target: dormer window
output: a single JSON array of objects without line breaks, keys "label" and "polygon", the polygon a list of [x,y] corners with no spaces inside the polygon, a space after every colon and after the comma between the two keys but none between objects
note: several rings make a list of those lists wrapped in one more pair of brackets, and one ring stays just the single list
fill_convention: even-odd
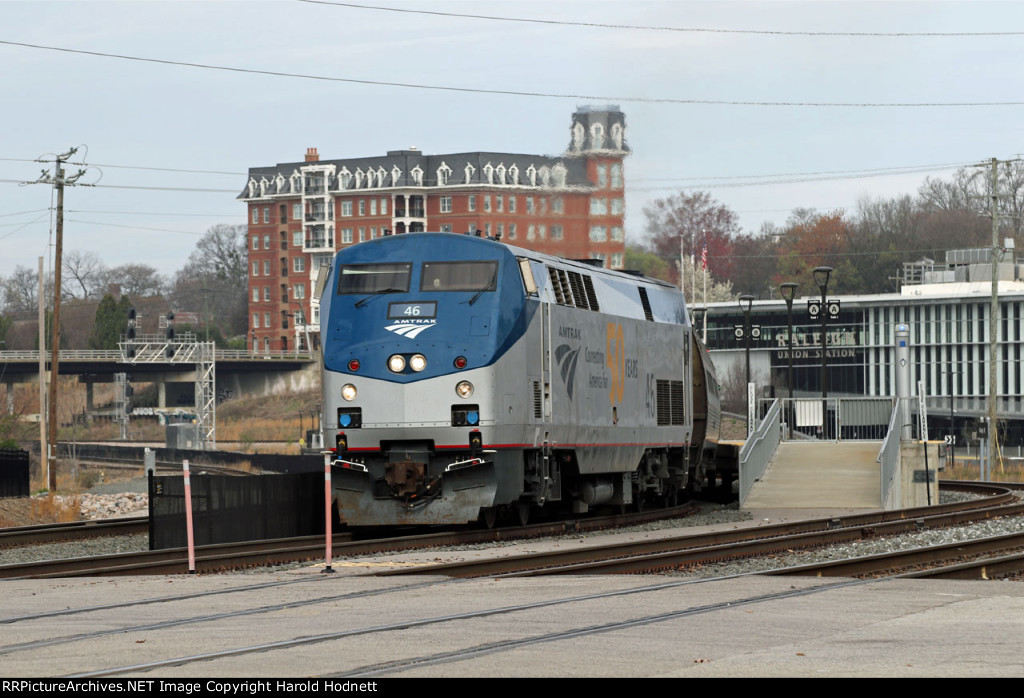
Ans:
[{"label": "dormer window", "polygon": [[450,167],[443,161],[437,172],[437,181],[440,186],[444,186],[448,184],[452,171]]},{"label": "dormer window", "polygon": [[465,183],[467,184],[471,183],[473,175],[475,174],[475,169],[472,164],[467,163],[465,169]]}]

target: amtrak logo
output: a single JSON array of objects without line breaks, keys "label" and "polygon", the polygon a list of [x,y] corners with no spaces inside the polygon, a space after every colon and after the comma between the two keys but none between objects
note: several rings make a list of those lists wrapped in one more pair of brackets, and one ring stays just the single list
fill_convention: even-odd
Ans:
[{"label": "amtrak logo", "polygon": [[559,367],[561,377],[566,387],[568,396],[572,401],[574,386],[574,379],[577,363],[578,356],[580,348],[571,349],[569,345],[564,344],[558,346],[555,351],[555,357]]},{"label": "amtrak logo", "polygon": [[422,332],[436,325],[433,322],[429,323],[399,322],[385,327],[385,329],[394,333],[410,339],[417,337]]}]

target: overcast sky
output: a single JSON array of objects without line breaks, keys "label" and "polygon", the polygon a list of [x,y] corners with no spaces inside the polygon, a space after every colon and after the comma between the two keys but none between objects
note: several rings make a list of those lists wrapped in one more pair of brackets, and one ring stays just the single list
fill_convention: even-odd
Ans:
[{"label": "overcast sky", "polygon": [[[70,2],[0,0],[0,258],[0,276],[52,254],[52,187],[18,183],[35,180],[48,165],[34,162],[79,147],[73,161],[90,163],[78,186],[65,191],[64,250],[94,250],[108,266],[144,262],[169,275],[182,266],[201,234],[214,224],[246,222],[245,206],[236,200],[250,167],[302,160],[307,147],[317,147],[322,159],[374,156],[414,146],[429,154],[481,150],[560,155],[569,143],[570,116],[578,105],[617,103],[625,113],[631,154],[626,163],[627,242],[643,237],[645,204],[679,190],[702,189],[738,213],[744,231],[757,232],[765,220],[782,224],[794,207],[852,210],[861,196],[913,194],[925,176],[948,177],[957,166],[1020,154],[1024,113],[1024,2],[756,2],[573,0],[474,2],[379,0],[380,6],[420,12],[400,12],[302,0]],[[421,12],[488,15],[492,20]]]}]

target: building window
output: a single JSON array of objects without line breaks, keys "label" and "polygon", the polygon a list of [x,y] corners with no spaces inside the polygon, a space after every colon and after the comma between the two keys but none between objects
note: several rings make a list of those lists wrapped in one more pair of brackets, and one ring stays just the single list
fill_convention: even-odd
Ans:
[{"label": "building window", "polygon": [[269,312],[265,312],[263,317],[264,323],[264,327],[269,328],[271,327],[271,323],[270,318],[271,314]]},{"label": "building window", "polygon": [[255,276],[259,276],[259,263],[258,261],[254,261],[253,263],[252,261],[252,274],[255,278]]},{"label": "building window", "polygon": [[535,208],[534,199],[531,195],[526,198],[526,213],[531,215],[535,213]]},{"label": "building window", "polygon": [[360,199],[358,203],[358,216],[366,216],[366,203],[364,199]]},{"label": "building window", "polygon": [[270,223],[270,210],[269,206],[263,207],[263,223]]},{"label": "building window", "polygon": [[341,244],[351,244],[353,237],[353,228],[343,228],[341,231]]},{"label": "building window", "polygon": [[366,228],[364,227],[359,227],[358,230],[358,241],[360,242],[364,242],[365,240]]},{"label": "building window", "polygon": [[623,266],[623,253],[613,253],[611,257],[611,268],[616,269],[621,269]]},{"label": "building window", "polygon": [[352,205],[352,201],[341,201],[341,216],[346,217],[351,217],[353,208]]},{"label": "building window", "polygon": [[611,184],[612,188],[622,188],[623,184],[622,175],[622,166],[619,162],[611,166]]},{"label": "building window", "polygon": [[551,225],[551,240],[563,240],[563,227],[560,225]]},{"label": "building window", "polygon": [[607,231],[605,226],[591,226],[589,236],[590,241],[595,242],[607,242]]},{"label": "building window", "polygon": [[271,295],[270,288],[271,287],[268,286],[264,287],[263,297],[264,301],[269,302],[271,299]]},{"label": "building window", "polygon": [[591,253],[590,258],[593,259],[602,261],[602,266],[605,266],[604,262],[606,258],[604,254],[600,253]]},{"label": "building window", "polygon": [[293,272],[301,273],[305,271],[305,257],[294,257],[292,261],[293,261]]},{"label": "building window", "polygon": [[440,227],[440,232],[450,233],[454,231],[451,224],[442,224]]},{"label": "building window", "polygon": [[611,206],[610,210],[613,215],[622,215],[624,211],[624,200],[620,198],[611,199]]},{"label": "building window", "polygon": [[491,212],[491,195],[484,195],[484,212]]},{"label": "building window", "polygon": [[488,222],[484,224],[484,232],[487,237],[491,237],[492,233],[491,223]]},{"label": "building window", "polygon": [[504,224],[502,223],[498,223],[497,226],[497,238],[500,239],[505,236],[504,235]]},{"label": "building window", "polygon": [[270,276],[270,261],[268,260],[264,260],[263,263],[263,275],[266,276]]},{"label": "building window", "polygon": [[377,230],[376,226],[371,226],[369,230],[370,238],[371,240],[376,238],[376,234]]},{"label": "building window", "polygon": [[603,165],[598,165],[596,169],[597,179],[597,185],[599,188],[603,188],[607,187],[607,183],[608,179],[607,174],[607,166]]},{"label": "building window", "polygon": [[260,313],[253,313],[252,318],[252,327],[255,329],[260,327],[259,314]]},{"label": "building window", "polygon": [[538,226],[538,238],[541,240],[545,240],[547,231],[546,226],[542,224]]},{"label": "building window", "polygon": [[377,199],[370,199],[370,216],[377,216]]},{"label": "building window", "polygon": [[508,210],[511,214],[516,212],[516,196],[510,195],[508,198]]},{"label": "building window", "polygon": [[266,249],[270,249],[270,236],[269,234],[265,234],[263,238],[263,248]]},{"label": "building window", "polygon": [[380,211],[381,215],[388,215],[388,198],[380,198]]},{"label": "building window", "polygon": [[279,206],[279,222],[283,224],[287,222],[287,207],[284,203]]},{"label": "building window", "polygon": [[294,203],[292,207],[292,218],[297,221],[302,219],[302,205],[298,203]]},{"label": "building window", "polygon": [[252,301],[254,302],[258,302],[260,296],[258,287],[253,287],[252,290]]},{"label": "building window", "polygon": [[292,287],[294,300],[300,300],[305,298],[305,284],[297,284]]},{"label": "building window", "polygon": [[258,207],[253,207],[252,212],[252,224],[259,224],[259,211]]},{"label": "building window", "polygon": [[528,225],[527,238],[528,241],[532,241],[536,239],[536,226],[533,224]]},{"label": "building window", "polygon": [[468,211],[472,212],[476,211],[476,195],[468,195]]},{"label": "building window", "polygon": [[624,232],[622,226],[613,226],[610,231],[611,233],[611,239],[614,241],[620,242],[624,241]]},{"label": "building window", "polygon": [[554,197],[551,201],[551,209],[552,213],[557,214],[564,214],[564,200],[560,197]]},{"label": "building window", "polygon": [[590,198],[590,215],[607,215],[608,211],[607,200],[603,198]]},{"label": "building window", "polygon": [[443,196],[440,200],[440,213],[448,213],[452,212],[452,196]]},{"label": "building window", "polygon": [[504,199],[503,195],[496,195],[496,210],[499,212],[503,212],[504,208]]},{"label": "building window", "polygon": [[253,236],[252,239],[252,249],[254,250],[258,250],[259,248],[259,236]]},{"label": "building window", "polygon": [[517,236],[517,224],[513,223],[509,223],[509,239],[515,240]]},{"label": "building window", "polygon": [[298,231],[293,231],[292,236],[292,247],[303,247],[303,234],[301,230]]}]

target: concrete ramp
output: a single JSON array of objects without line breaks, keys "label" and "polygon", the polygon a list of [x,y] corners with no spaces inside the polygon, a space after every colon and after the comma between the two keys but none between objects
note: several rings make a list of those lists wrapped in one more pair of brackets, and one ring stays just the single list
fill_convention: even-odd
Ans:
[{"label": "concrete ramp", "polygon": [[762,478],[754,484],[742,508],[747,509],[804,508],[854,508],[881,509],[880,465],[876,462],[882,442],[782,442]]}]

